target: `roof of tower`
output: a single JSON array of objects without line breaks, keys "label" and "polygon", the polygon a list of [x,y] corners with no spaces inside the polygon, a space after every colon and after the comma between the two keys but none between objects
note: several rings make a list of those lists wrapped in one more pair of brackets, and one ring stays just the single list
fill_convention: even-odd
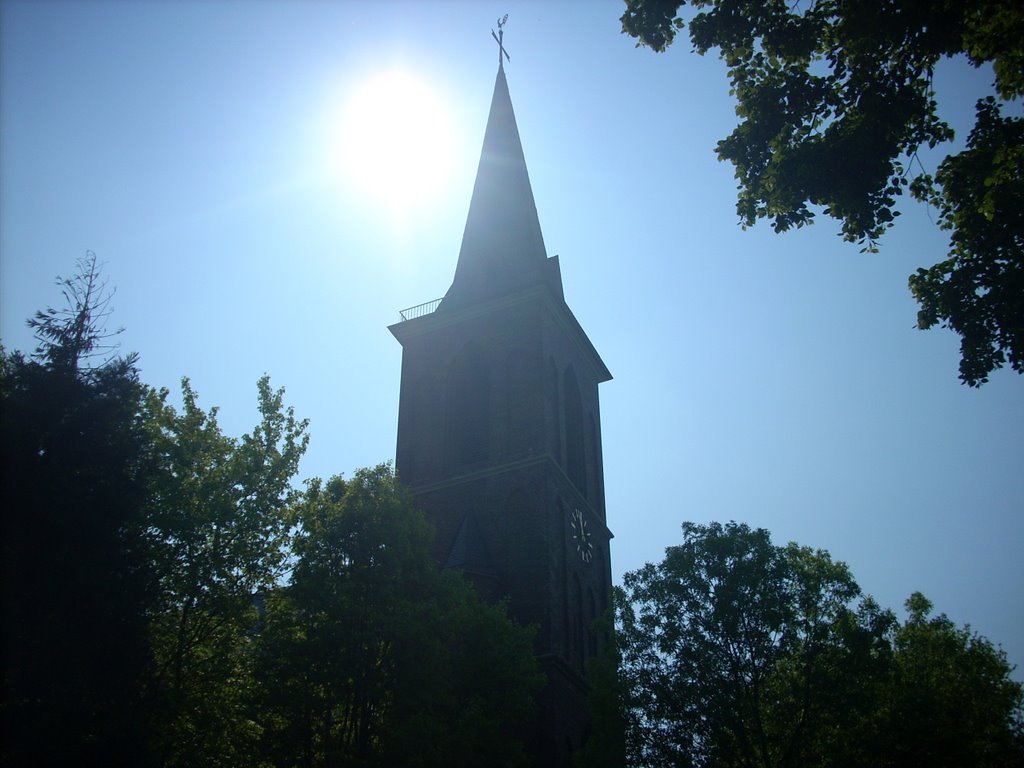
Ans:
[{"label": "roof of tower", "polygon": [[[454,279],[439,309],[463,305],[492,297],[557,275],[557,270],[549,266],[524,155],[503,67],[499,63],[482,150]],[[556,290],[560,293],[560,278]]]}]

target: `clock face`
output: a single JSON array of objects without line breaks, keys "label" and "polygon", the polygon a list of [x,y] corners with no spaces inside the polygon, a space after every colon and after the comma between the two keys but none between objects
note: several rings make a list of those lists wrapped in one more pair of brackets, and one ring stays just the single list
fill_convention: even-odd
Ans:
[{"label": "clock face", "polygon": [[588,563],[592,560],[593,554],[593,544],[586,518],[581,510],[577,508],[570,514],[570,523],[574,542],[577,553],[583,562]]}]

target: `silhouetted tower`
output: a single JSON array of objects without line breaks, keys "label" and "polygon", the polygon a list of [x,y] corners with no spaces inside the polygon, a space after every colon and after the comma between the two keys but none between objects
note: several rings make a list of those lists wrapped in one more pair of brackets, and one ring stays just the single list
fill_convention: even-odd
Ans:
[{"label": "silhouetted tower", "polygon": [[515,620],[538,627],[535,650],[549,681],[540,700],[540,719],[529,740],[538,765],[567,766],[587,735],[588,722],[584,665],[603,641],[592,624],[609,606],[611,587],[608,531],[605,512],[598,384],[612,377],[564,300],[557,256],[547,257],[503,67],[499,65],[477,176],[453,282],[443,299],[402,312],[403,321],[389,327],[403,347],[396,467],[400,479],[412,489],[415,501],[437,528],[436,554],[443,566],[461,569],[488,598],[507,598]]}]

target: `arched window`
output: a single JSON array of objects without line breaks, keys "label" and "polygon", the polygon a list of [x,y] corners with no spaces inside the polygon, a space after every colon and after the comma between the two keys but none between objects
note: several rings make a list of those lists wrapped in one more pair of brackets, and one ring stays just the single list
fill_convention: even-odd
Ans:
[{"label": "arched window", "polygon": [[609,608],[609,596],[605,581],[606,570],[602,546],[598,544],[594,550],[594,557],[592,566],[595,572],[598,576],[597,581],[598,586],[597,601],[597,607],[598,615],[602,614]]},{"label": "arched window", "polygon": [[[560,560],[561,574],[561,582],[568,598],[569,591],[568,568],[567,564],[572,554],[568,540],[567,510],[561,497],[556,497],[556,506],[561,523],[558,527],[561,533],[562,556]],[[573,620],[567,599],[562,601],[562,652],[565,659],[571,662],[573,651],[573,631],[572,626]]]},{"label": "arched window", "polygon": [[454,468],[483,461],[489,458],[490,448],[490,379],[486,362],[481,353],[472,346],[467,346],[453,362],[448,372],[446,406],[446,455],[449,467]]},{"label": "arched window", "polygon": [[[593,486],[593,493],[591,497],[596,508],[603,497],[602,481],[603,473],[599,450],[600,442],[598,430],[593,412],[588,414],[589,420],[589,431],[588,438],[590,450],[590,457],[591,479]],[[598,510],[602,515],[604,510]]]},{"label": "arched window", "polygon": [[587,497],[585,446],[583,412],[578,381],[573,367],[569,366],[565,371],[564,378],[566,451],[566,470],[569,477],[581,494]]},{"label": "arched window", "polygon": [[515,349],[508,354],[506,365],[506,454],[512,456],[523,454],[533,447],[530,443],[533,434],[534,422],[532,418],[533,410],[530,406],[531,394],[528,359],[526,353],[520,349]]},{"label": "arched window", "polygon": [[597,619],[596,603],[594,593],[592,588],[588,587],[587,591],[586,622],[586,627],[587,647],[588,657],[593,657],[597,655],[598,635],[595,624]]},{"label": "arched window", "polygon": [[[438,402],[436,381],[432,375],[422,375],[416,382],[412,400],[412,413],[410,421],[413,435],[413,446],[438,446],[441,438],[439,431],[441,424],[440,403]],[[439,452],[435,450],[425,450],[420,449],[411,451],[410,460],[407,464],[411,476],[401,478],[407,482],[414,482],[424,477],[430,477],[436,468],[434,463]]]},{"label": "arched window", "polygon": [[562,425],[562,415],[559,391],[557,368],[553,358],[549,358],[548,365],[546,388],[547,388],[548,411],[553,417],[553,422],[549,429],[550,444],[548,449],[555,460],[559,465],[563,465],[561,433]]},{"label": "arched window", "polygon": [[582,672],[585,658],[585,637],[586,631],[585,626],[583,596],[581,585],[578,575],[574,574],[572,595],[574,620],[573,633],[573,648],[576,665]]}]

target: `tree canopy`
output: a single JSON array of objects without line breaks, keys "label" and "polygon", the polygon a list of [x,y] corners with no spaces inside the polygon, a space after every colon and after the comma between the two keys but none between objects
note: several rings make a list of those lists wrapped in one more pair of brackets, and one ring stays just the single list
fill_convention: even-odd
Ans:
[{"label": "tree canopy", "polygon": [[983,638],[941,616],[930,618],[931,604],[917,593],[907,603],[909,617],[904,624],[861,593],[847,567],[822,551],[791,544],[783,547],[772,544],[767,531],[733,523],[701,525],[684,524],[682,544],[667,548],[664,560],[627,574],[617,595],[618,633],[629,764],[640,766],[895,766],[1018,766],[1024,759],[1021,731],[1024,696],[1003,653]]},{"label": "tree canopy", "polygon": [[[744,227],[768,218],[777,233],[813,222],[817,211],[840,221],[842,237],[871,251],[899,214],[897,202],[905,190],[938,210],[938,225],[950,232],[950,251],[944,260],[909,277],[910,290],[920,305],[917,327],[947,326],[961,336],[960,379],[973,387],[985,383],[992,371],[1006,365],[1024,374],[1024,120],[1003,114],[1007,105],[1024,97],[1024,6],[1015,0],[984,0],[970,4],[948,0],[887,0],[867,3],[854,0],[691,0],[692,13],[684,20],[686,2],[675,0],[627,0],[622,30],[653,50],[664,51],[687,25],[694,49],[702,55],[715,48],[726,65],[740,125],[717,145],[717,155],[733,164],[738,182],[737,212]],[[976,102],[976,123],[962,151],[948,155],[933,172],[922,165],[917,151],[951,141],[954,131],[940,115],[934,87],[935,66],[942,59],[961,55],[975,67],[992,66],[992,93]]]},{"label": "tree canopy", "polygon": [[306,426],[283,402],[283,390],[273,391],[266,376],[257,383],[260,423],[240,440],[222,434],[214,408],[204,413],[187,378],[182,383],[182,411],[170,406],[166,390],[148,392],[141,415],[147,428],[153,468],[147,479],[149,492],[145,512],[157,576],[150,634],[156,665],[154,676],[165,701],[155,739],[162,765],[237,765],[253,762],[258,735],[252,722],[251,699],[254,694],[252,632],[257,620],[256,595],[274,587],[285,572],[289,528],[285,509],[295,496],[291,484],[308,440]]}]

